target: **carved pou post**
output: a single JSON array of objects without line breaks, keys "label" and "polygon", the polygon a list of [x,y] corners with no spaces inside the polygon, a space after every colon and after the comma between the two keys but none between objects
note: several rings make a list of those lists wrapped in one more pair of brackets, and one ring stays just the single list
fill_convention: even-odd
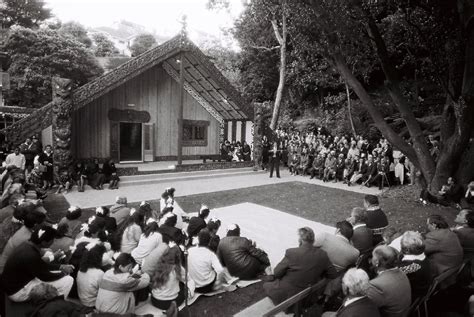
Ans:
[{"label": "carved pou post", "polygon": [[263,144],[262,137],[263,139],[264,126],[263,109],[261,104],[254,103],[254,124],[253,147],[254,167],[254,171],[258,171],[261,167],[262,161],[263,148]]},{"label": "carved pou post", "polygon": [[54,151],[53,156],[55,176],[59,175],[63,171],[68,170],[72,163],[71,144],[71,131],[73,106],[71,100],[72,84],[72,80],[57,77],[53,77],[52,82],[53,103],[52,106],[52,121],[53,143],[53,147]]}]

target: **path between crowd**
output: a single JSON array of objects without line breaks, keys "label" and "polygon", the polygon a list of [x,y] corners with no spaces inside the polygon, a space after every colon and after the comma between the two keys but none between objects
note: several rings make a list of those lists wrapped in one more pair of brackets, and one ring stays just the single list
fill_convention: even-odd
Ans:
[{"label": "path between crowd", "polygon": [[358,185],[349,187],[341,182],[325,182],[300,176],[291,176],[287,170],[281,171],[281,178],[269,178],[269,174],[264,172],[255,172],[255,174],[239,175],[231,175],[226,177],[183,180],[165,182],[157,184],[131,186],[120,188],[116,190],[105,189],[100,191],[88,188],[85,192],[77,192],[76,188],[71,192],[64,196],[70,204],[83,208],[87,208],[113,204],[117,196],[123,196],[127,197],[128,202],[136,202],[146,200],[154,200],[159,199],[161,194],[165,188],[170,187],[176,188],[175,196],[180,197],[189,195],[207,193],[258,186],[298,181],[333,188],[366,194],[372,194],[377,195],[382,192],[376,188],[369,188]]}]

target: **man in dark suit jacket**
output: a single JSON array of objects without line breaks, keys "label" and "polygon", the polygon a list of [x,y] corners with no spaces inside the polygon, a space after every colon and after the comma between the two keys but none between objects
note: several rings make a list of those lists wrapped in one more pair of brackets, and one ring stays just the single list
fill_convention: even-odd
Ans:
[{"label": "man in dark suit jacket", "polygon": [[270,178],[274,177],[273,176],[273,172],[275,169],[277,178],[280,178],[280,173],[279,169],[281,154],[281,150],[279,147],[278,141],[274,141],[269,151],[270,171]]},{"label": "man in dark suit jacket", "polygon": [[[430,261],[433,276],[436,276],[449,269],[455,270],[461,266],[463,259],[463,250],[459,240],[456,235],[456,234],[451,231],[447,223],[443,217],[439,215],[430,215],[427,221],[428,232],[425,237],[425,253]],[[454,278],[446,282],[450,284],[455,282]]]},{"label": "man in dark suit jacket", "polygon": [[356,207],[351,210],[351,215],[348,220],[353,226],[353,233],[351,241],[354,247],[359,250],[361,254],[371,251],[373,247],[373,233],[371,229],[367,227],[367,212],[364,208]]},{"label": "man in dark suit jacket", "polygon": [[389,246],[385,245],[381,245],[374,249],[372,262],[377,271],[377,276],[369,282],[369,287],[367,291],[367,296],[375,303],[379,310],[382,317],[405,317],[409,309],[411,302],[411,288],[409,280],[405,274],[396,267],[398,259],[398,254],[396,250]]},{"label": "man in dark suit jacket", "polygon": [[274,304],[278,304],[301,291],[321,280],[324,276],[331,279],[337,277],[337,272],[330,262],[326,252],[314,246],[314,233],[311,228],[305,227],[298,230],[300,247],[286,250],[284,258],[274,269],[274,281],[264,283],[263,287],[267,295]]}]

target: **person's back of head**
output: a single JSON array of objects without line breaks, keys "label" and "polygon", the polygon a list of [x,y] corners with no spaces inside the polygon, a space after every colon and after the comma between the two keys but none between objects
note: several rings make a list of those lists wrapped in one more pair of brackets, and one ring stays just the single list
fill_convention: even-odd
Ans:
[{"label": "person's back of head", "polygon": [[70,206],[72,207],[69,207],[66,213],[66,218],[69,220],[75,220],[81,217],[82,213],[82,212],[81,208],[74,206]]},{"label": "person's back of head", "polygon": [[240,227],[236,224],[232,224],[227,227],[227,235],[225,236],[231,237],[229,236],[234,236],[239,237],[240,235]]},{"label": "person's back of head", "polygon": [[55,237],[56,237],[56,230],[49,226],[44,225],[39,227],[34,230],[33,231],[30,238],[30,241],[41,248],[46,248],[50,246],[53,242]]},{"label": "person's back of head", "polygon": [[38,284],[32,288],[29,294],[30,299],[31,303],[35,305],[36,306],[46,302],[59,296],[58,290],[53,286],[47,283],[41,282],[42,283]]},{"label": "person's back of head", "polygon": [[101,269],[102,267],[102,260],[103,256],[106,251],[106,249],[104,245],[100,244],[95,244],[92,248],[88,249],[88,244],[86,247],[87,251],[85,252],[84,253],[81,259],[80,266],[80,271],[85,273],[89,269],[93,268],[97,269]]},{"label": "person's back of head", "polygon": [[303,228],[298,229],[298,232],[300,245],[302,244],[313,245],[315,240],[315,236],[314,232],[311,228],[307,227],[303,227]]},{"label": "person's back of head", "polygon": [[410,255],[419,255],[423,253],[425,249],[425,245],[422,237],[420,233],[419,232],[411,231],[407,231],[402,235],[401,242],[401,251],[403,254]]},{"label": "person's back of head", "polygon": [[198,213],[198,216],[203,219],[206,219],[209,215],[210,211],[209,207],[205,206],[207,205],[202,205]]},{"label": "person's back of head", "polygon": [[46,215],[45,214],[35,210],[29,212],[24,216],[23,223],[26,228],[32,229],[36,226],[43,223],[46,219]]},{"label": "person's back of head", "polygon": [[361,223],[366,224],[368,219],[367,212],[364,208],[358,207],[356,207],[352,209],[351,215],[353,219],[354,220],[352,220],[354,224],[359,224]]},{"label": "person's back of head", "polygon": [[211,233],[216,234],[219,229],[221,225],[221,221],[220,220],[215,218],[211,218],[208,222],[207,224],[207,228]]},{"label": "person's back of head", "polygon": [[364,200],[364,204],[365,202],[366,207],[372,207],[379,206],[379,201],[377,196],[373,195],[365,195]]},{"label": "person's back of head", "polygon": [[164,221],[163,225],[171,227],[175,227],[177,223],[177,215],[171,212],[169,212],[164,215]]},{"label": "person's back of head", "polygon": [[450,227],[444,217],[440,215],[435,214],[429,216],[427,222],[431,225],[436,229],[446,229]]},{"label": "person's back of head", "polygon": [[336,225],[337,232],[349,240],[352,238],[353,234],[353,227],[349,222],[344,220],[344,221],[337,222]]},{"label": "person's back of head", "polygon": [[385,270],[389,269],[394,268],[398,265],[398,255],[397,251],[393,248],[387,245],[380,245],[375,248],[372,253],[373,257],[372,262],[378,270]]},{"label": "person's back of head", "polygon": [[342,279],[342,289],[344,294],[349,297],[356,297],[365,296],[369,287],[369,278],[367,274],[364,270],[355,268],[350,268],[344,275]]},{"label": "person's back of head", "polygon": [[209,244],[211,237],[210,233],[206,230],[201,230],[198,234],[198,245],[201,247],[207,247]]}]

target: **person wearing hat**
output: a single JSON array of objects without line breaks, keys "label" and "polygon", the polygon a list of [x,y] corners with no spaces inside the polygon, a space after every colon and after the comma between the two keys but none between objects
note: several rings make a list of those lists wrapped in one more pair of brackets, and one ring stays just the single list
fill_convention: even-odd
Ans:
[{"label": "person wearing hat", "polygon": [[222,239],[218,245],[217,254],[224,267],[226,267],[231,275],[238,277],[243,280],[250,280],[255,279],[260,275],[264,274],[266,269],[270,267],[270,261],[266,252],[256,247],[255,243],[248,239],[240,236],[240,228],[237,224],[233,224],[228,227],[227,236]]},{"label": "person wearing hat", "polygon": [[110,209],[110,216],[114,218],[115,218],[117,226],[120,226],[121,223],[125,221],[125,219],[129,216],[130,212],[130,208],[127,205],[127,198],[124,196],[117,196],[116,199],[116,203]]}]

